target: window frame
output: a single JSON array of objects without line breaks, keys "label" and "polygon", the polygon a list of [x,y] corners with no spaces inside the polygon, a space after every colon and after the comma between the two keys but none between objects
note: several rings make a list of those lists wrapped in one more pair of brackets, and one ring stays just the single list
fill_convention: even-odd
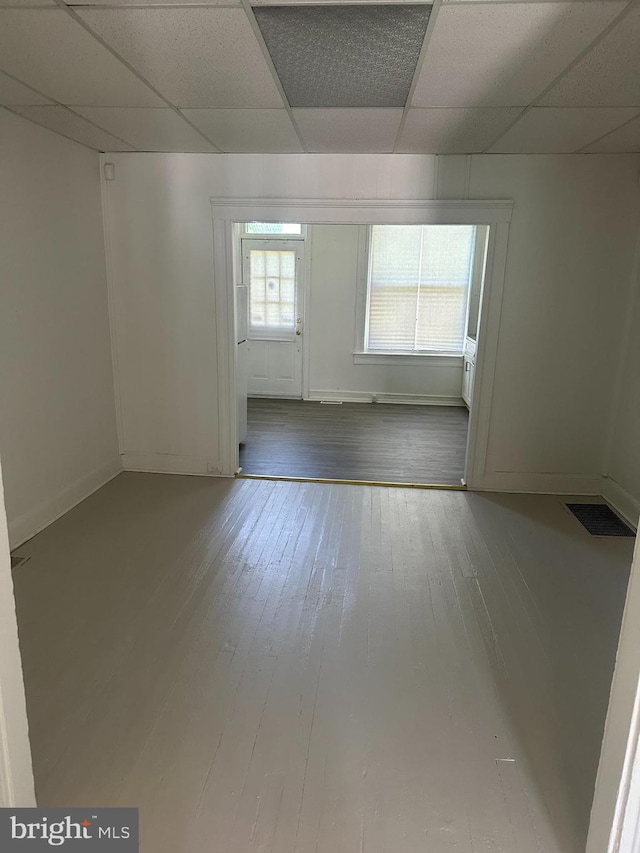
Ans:
[{"label": "window frame", "polygon": [[[255,233],[247,231],[247,226],[252,222],[244,222],[240,224],[240,240],[291,240],[304,241],[307,237],[307,225],[303,223],[294,223],[301,225],[301,234],[271,233]],[[285,224],[283,223],[267,223],[270,224]]]},{"label": "window frame", "polygon": [[[305,239],[295,235],[296,239],[292,240],[288,237],[282,237],[275,235],[264,235],[271,238],[267,239],[261,236],[255,241],[253,234],[248,237],[242,236],[240,242],[240,253],[242,268],[242,281],[247,287],[247,294],[248,310],[250,314],[251,306],[249,259],[245,255],[245,244],[249,253],[252,245],[265,251],[269,251],[270,243],[274,251],[293,251],[295,255],[294,306],[294,319],[296,314],[301,315],[303,311],[304,296],[299,278],[304,269],[305,259]],[[249,316],[247,320],[247,341],[267,341],[292,343],[295,339],[295,319],[290,335],[273,327],[266,327],[264,332],[252,327]]]},{"label": "window frame", "polygon": [[[462,350],[458,353],[447,352],[435,350],[422,351],[372,350],[366,347],[369,318],[369,286],[372,258],[371,252],[372,224],[360,225],[358,252],[357,284],[356,289],[355,341],[353,353],[353,364],[403,365],[416,364],[425,359],[429,361],[430,366],[462,366],[465,342],[463,341]],[[465,328],[468,321],[469,300],[468,297],[465,312]],[[475,239],[473,267],[480,240]],[[437,223],[423,223],[428,225]]]}]

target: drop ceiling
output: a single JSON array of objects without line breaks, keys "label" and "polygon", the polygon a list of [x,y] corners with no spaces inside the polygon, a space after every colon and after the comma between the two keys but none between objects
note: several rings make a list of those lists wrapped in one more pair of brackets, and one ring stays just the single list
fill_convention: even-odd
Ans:
[{"label": "drop ceiling", "polygon": [[434,3],[281,0],[45,0],[0,0],[0,105],[79,143],[100,151],[442,153],[620,153],[640,151],[640,0],[496,0],[438,0]]}]

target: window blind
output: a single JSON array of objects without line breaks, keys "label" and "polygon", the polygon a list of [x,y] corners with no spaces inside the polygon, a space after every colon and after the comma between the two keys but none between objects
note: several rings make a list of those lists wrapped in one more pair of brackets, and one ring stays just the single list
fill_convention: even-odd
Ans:
[{"label": "window blind", "polygon": [[396,226],[374,225],[371,230],[367,317],[364,348],[374,351],[461,353],[463,349],[467,302],[474,254],[476,227],[463,225]]}]

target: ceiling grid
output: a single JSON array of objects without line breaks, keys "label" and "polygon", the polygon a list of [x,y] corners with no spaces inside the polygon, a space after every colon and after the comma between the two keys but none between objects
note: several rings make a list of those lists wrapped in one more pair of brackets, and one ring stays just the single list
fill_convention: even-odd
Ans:
[{"label": "ceiling grid", "polygon": [[297,152],[439,154],[510,153],[640,153],[640,0],[435,0],[434,4],[411,0],[143,0],[0,0],[0,106],[98,151],[289,153]]}]

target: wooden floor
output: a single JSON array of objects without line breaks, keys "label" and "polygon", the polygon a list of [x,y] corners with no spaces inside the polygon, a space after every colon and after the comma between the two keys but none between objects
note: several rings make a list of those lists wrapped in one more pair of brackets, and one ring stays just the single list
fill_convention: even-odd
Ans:
[{"label": "wooden floor", "polygon": [[250,399],[248,405],[248,436],[240,451],[240,464],[244,473],[266,475],[392,482],[449,484],[460,485],[464,472],[469,411],[463,407],[350,403],[333,404],[296,400]]},{"label": "wooden floor", "polygon": [[591,539],[556,497],[526,496],[136,474],[123,474],[18,550],[31,558],[14,573],[38,799],[47,806],[140,806],[144,853],[582,853],[633,541]]}]

